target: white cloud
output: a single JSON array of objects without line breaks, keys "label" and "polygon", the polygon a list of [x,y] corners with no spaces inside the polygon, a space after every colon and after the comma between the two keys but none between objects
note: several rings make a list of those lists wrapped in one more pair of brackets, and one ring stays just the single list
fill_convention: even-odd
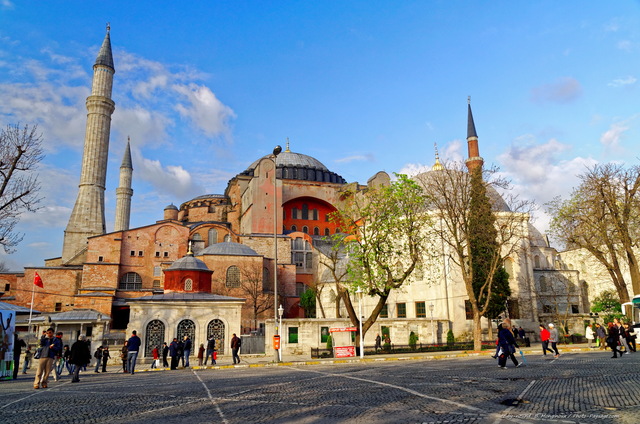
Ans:
[{"label": "white cloud", "polygon": [[[456,139],[444,145],[443,149],[439,151],[440,162],[445,165],[452,162],[456,162],[460,163],[464,161],[461,151],[461,143],[459,139]],[[426,171],[430,171],[435,161],[435,151],[434,153],[434,162],[429,165],[426,165],[418,163],[410,163],[405,165],[400,169],[399,173],[408,175],[409,176],[414,176]]]},{"label": "white cloud", "polygon": [[364,154],[360,155],[353,155],[342,158],[337,159],[333,162],[340,163],[361,162],[374,162],[375,158],[373,154]]},{"label": "white cloud", "polygon": [[1,0],[0,5],[5,9],[14,9],[14,4],[9,0]]},{"label": "white cloud", "polygon": [[615,87],[619,87],[631,85],[635,84],[637,80],[634,76],[629,76],[625,78],[619,78],[612,81],[608,84],[608,86]]},{"label": "white cloud", "polygon": [[207,135],[212,136],[224,135],[229,133],[229,120],[235,117],[233,110],[219,101],[215,95],[208,87],[192,83],[187,85],[176,84],[171,87],[175,92],[181,94],[186,102],[186,104],[179,103],[174,107],[182,116],[188,119]]},{"label": "white cloud", "polygon": [[195,184],[190,173],[181,166],[171,165],[163,166],[159,160],[154,160],[145,158],[132,148],[132,155],[135,156],[134,162],[136,169],[136,176],[142,180],[151,184],[157,191],[161,191],[175,196],[179,199],[187,198],[195,193],[203,193],[202,188]]},{"label": "white cloud", "polygon": [[632,50],[633,45],[631,41],[629,40],[619,40],[617,44],[617,48],[628,52]]},{"label": "white cloud", "polygon": [[618,147],[621,139],[626,131],[631,128],[623,122],[612,124],[609,129],[602,134],[600,141],[603,145],[607,147],[614,148]]},{"label": "white cloud", "polygon": [[534,87],[531,92],[531,98],[534,103],[551,103],[564,104],[572,102],[581,96],[582,92],[582,86],[575,78],[569,77],[565,77],[559,79],[554,82]]}]

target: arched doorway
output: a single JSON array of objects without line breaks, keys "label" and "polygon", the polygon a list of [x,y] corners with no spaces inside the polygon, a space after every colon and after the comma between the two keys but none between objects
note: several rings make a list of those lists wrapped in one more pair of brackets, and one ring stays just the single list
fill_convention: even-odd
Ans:
[{"label": "arched doorway", "polygon": [[151,320],[147,325],[145,335],[145,357],[152,357],[152,351],[157,345],[161,351],[162,345],[165,340],[165,326],[163,322],[159,320]]},{"label": "arched doorway", "polygon": [[217,350],[219,354],[224,354],[225,344],[225,326],[223,322],[219,319],[215,319],[210,321],[207,328],[207,341],[212,335],[216,341]]},{"label": "arched doorway", "polygon": [[183,340],[184,336],[189,336],[192,342],[192,346],[196,346],[197,346],[195,338],[195,324],[192,320],[186,319],[181,321],[180,321],[177,327],[177,337],[179,341]]}]

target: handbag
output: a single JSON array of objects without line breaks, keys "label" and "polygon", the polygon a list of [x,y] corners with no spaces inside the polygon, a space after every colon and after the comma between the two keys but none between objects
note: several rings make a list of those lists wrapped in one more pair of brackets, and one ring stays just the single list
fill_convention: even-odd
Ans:
[{"label": "handbag", "polygon": [[40,359],[42,355],[42,353],[43,347],[41,347],[37,349],[33,356],[34,359]]}]

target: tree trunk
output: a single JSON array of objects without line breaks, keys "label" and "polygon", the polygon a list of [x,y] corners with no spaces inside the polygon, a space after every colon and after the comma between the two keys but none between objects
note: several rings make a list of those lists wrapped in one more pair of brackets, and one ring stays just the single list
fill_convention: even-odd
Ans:
[{"label": "tree trunk", "polygon": [[480,351],[482,347],[482,335],[481,320],[481,316],[477,308],[478,307],[473,307],[473,327],[474,351]]}]

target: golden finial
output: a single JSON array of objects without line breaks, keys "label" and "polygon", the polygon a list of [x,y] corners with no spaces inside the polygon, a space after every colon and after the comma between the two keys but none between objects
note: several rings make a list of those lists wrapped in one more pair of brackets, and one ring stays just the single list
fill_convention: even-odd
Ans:
[{"label": "golden finial", "polygon": [[288,136],[286,139],[286,147],[285,152],[290,152],[290,144]]},{"label": "golden finial", "polygon": [[192,248],[192,242],[193,241],[189,240],[188,245],[188,250],[187,255],[193,255]]},{"label": "golden finial", "polygon": [[437,170],[443,170],[445,169],[443,165],[440,163],[439,158],[439,154],[437,146],[437,143],[434,143],[435,153],[435,163],[432,167],[432,170],[436,171]]}]

